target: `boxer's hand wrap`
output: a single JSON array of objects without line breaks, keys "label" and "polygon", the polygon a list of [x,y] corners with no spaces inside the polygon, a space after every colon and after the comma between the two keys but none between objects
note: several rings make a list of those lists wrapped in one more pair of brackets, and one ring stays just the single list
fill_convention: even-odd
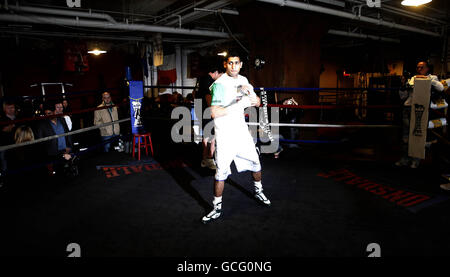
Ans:
[{"label": "boxer's hand wrap", "polygon": [[231,105],[227,107],[226,108],[227,113],[228,113],[236,111],[243,112],[244,109],[252,105],[249,97],[248,96],[244,96],[243,98],[236,103]]}]

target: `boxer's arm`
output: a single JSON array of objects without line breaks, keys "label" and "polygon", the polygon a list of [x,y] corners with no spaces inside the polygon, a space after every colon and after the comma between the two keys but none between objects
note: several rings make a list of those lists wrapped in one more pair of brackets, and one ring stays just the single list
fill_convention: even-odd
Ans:
[{"label": "boxer's arm", "polygon": [[260,100],[260,98],[255,94],[254,98],[250,97],[251,103],[252,106],[259,107],[261,103]]},{"label": "boxer's arm", "polygon": [[227,110],[223,107],[219,106],[211,106],[211,116],[213,119],[216,118],[223,116],[227,114]]},{"label": "boxer's arm", "polygon": [[250,97],[244,96],[241,100],[237,102],[226,107],[215,105],[211,106],[211,116],[213,119],[219,117],[226,115],[231,112],[235,112],[234,111],[243,113],[244,109],[252,105],[251,102]]},{"label": "boxer's arm", "polygon": [[216,83],[212,83],[214,84],[210,87],[211,95],[211,117],[214,118],[220,117],[226,115],[227,111],[224,107],[225,103],[225,89],[222,84]]}]

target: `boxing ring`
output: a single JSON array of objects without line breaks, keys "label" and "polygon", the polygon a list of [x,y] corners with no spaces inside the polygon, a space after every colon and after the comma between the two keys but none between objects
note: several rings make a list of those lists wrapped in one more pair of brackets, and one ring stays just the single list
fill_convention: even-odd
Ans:
[{"label": "boxing ring", "polygon": [[[72,243],[77,243],[84,257],[115,256],[172,257],[262,256],[267,257],[326,257],[368,256],[366,249],[369,243],[379,243],[385,256],[398,256],[415,251],[426,255],[446,254],[450,242],[446,233],[450,226],[447,217],[449,194],[436,188],[439,178],[432,163],[416,170],[392,168],[393,159],[358,159],[352,151],[354,147],[371,147],[373,142],[385,140],[383,146],[393,146],[383,150],[390,157],[399,154],[391,142],[400,138],[398,121],[394,120],[385,121],[306,121],[305,116],[295,123],[287,120],[272,121],[272,109],[280,113],[287,109],[316,113],[319,119],[327,117],[326,113],[350,109],[353,116],[355,105],[286,105],[267,102],[267,127],[280,130],[319,131],[319,136],[297,136],[293,139],[274,136],[283,146],[295,144],[300,147],[287,147],[276,160],[271,153],[261,153],[264,187],[273,204],[267,209],[257,205],[250,191],[247,175],[235,173],[225,182],[226,203],[222,220],[206,226],[200,223],[201,216],[209,210],[214,172],[200,166],[200,146],[193,141],[174,143],[170,138],[170,131],[178,120],[170,117],[171,110],[159,110],[151,99],[143,99],[141,115],[143,124],[151,133],[156,156],[148,156],[139,161],[132,158],[131,153],[115,151],[103,153],[97,150],[102,146],[93,137],[101,126],[87,126],[63,135],[83,136],[91,144],[81,145],[85,150],[76,152],[81,157],[79,176],[54,180],[34,178],[29,184],[7,183],[0,191],[0,215],[3,220],[0,239],[0,254],[18,256],[29,253],[45,256],[67,257],[70,253],[65,248]],[[355,146],[338,132],[329,136],[321,135],[320,130],[349,131],[359,143]],[[376,105],[366,105],[368,113],[372,109],[399,109],[398,105]],[[89,108],[71,111],[70,115],[90,113],[97,109],[96,105]],[[0,151],[10,151],[30,144],[1,146]],[[261,126],[263,122],[259,116],[253,121],[248,121],[249,128]],[[9,178],[27,174],[27,169],[11,172]],[[131,116],[127,116],[114,123],[130,124]],[[260,143],[268,143],[269,139],[262,134]],[[35,141],[36,145],[59,135]],[[311,89],[299,89],[298,93],[310,93]],[[77,92],[72,94],[87,96],[91,92]],[[399,137],[385,137],[384,131]],[[18,125],[32,119],[15,121]],[[66,98],[71,99],[71,92],[66,91]],[[443,129],[436,128],[431,130],[438,133]],[[271,89],[265,88],[270,98]],[[443,145],[446,138],[441,134]],[[99,99],[99,90],[94,96]],[[2,126],[12,122],[1,122]]]}]

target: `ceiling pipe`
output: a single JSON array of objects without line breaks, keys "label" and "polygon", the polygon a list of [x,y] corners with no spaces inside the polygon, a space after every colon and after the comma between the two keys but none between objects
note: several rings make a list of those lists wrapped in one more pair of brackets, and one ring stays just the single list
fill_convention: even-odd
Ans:
[{"label": "ceiling pipe", "polygon": [[106,20],[112,23],[117,23],[110,15],[106,14],[87,12],[76,11],[68,10],[57,9],[43,8],[33,7],[17,6],[9,5],[6,7],[10,10],[13,10],[19,12],[35,13],[52,15],[69,16],[88,18],[95,19],[101,19]]},{"label": "ceiling pipe", "polygon": [[179,10],[177,10],[173,11],[173,13],[169,15],[164,17],[164,18],[158,20],[153,24],[158,24],[165,21],[169,19],[172,15],[173,14],[177,15],[182,13],[190,9],[195,8],[195,7],[204,3],[208,1],[209,0],[202,0],[198,2],[194,2],[193,4],[189,5],[186,7]]},{"label": "ceiling pipe", "polygon": [[387,27],[418,33],[425,35],[436,37],[441,37],[441,34],[405,25],[397,24],[393,22],[383,21],[382,19],[378,19],[364,16],[358,16],[351,13],[318,6],[305,3],[287,0],[257,0],[258,2],[262,2],[266,3],[275,4],[282,6],[290,7],[309,11],[314,12],[326,14],[359,21]]},{"label": "ceiling pipe", "polygon": [[[185,24],[193,21],[203,17],[208,16],[208,13],[207,13],[196,11],[193,12],[182,16],[183,22]],[[227,0],[219,0],[221,1],[214,2],[203,7],[203,9],[211,9],[211,10],[223,8],[231,3],[231,1]],[[177,21],[173,20],[168,22],[164,25],[170,26],[168,25],[173,25],[177,23]]]},{"label": "ceiling pipe", "polygon": [[381,8],[381,9],[392,13],[397,14],[426,22],[442,25],[446,24],[446,22],[435,18],[426,16],[416,13],[401,9],[394,7],[389,5],[383,4]]},{"label": "ceiling pipe", "polygon": [[[70,33],[52,32],[48,32],[29,30],[25,31],[19,30],[7,30],[1,32],[5,34],[26,36],[27,37],[53,37],[74,38],[72,37],[80,38],[96,40],[107,40],[118,41],[141,42],[152,42],[152,40],[147,37],[125,36],[117,36],[99,35],[79,33]],[[183,40],[179,38],[163,38],[163,42],[174,43],[185,43],[183,44],[203,43],[205,39],[189,39]],[[220,39],[229,41],[231,39]]]},{"label": "ceiling pipe", "polygon": [[[440,25],[442,25],[446,24],[446,22],[438,19],[413,12],[407,10],[394,7],[383,3],[383,4],[380,9],[384,11],[396,14],[425,22],[432,23]],[[346,0],[347,1],[352,3],[361,4],[365,7],[367,5],[366,1]]]},{"label": "ceiling pipe", "polygon": [[400,43],[400,41],[399,39],[395,39],[384,37],[372,35],[363,34],[359,33],[347,32],[348,31],[334,30],[332,29],[328,31],[328,34],[342,36],[358,38],[366,39],[370,39],[380,41],[391,42],[396,43]]},{"label": "ceiling pipe", "polygon": [[33,36],[40,37],[55,37],[72,38],[74,37],[87,39],[98,40],[98,39],[105,40],[127,41],[134,42],[136,41],[141,42],[150,42],[149,38],[141,37],[119,36],[92,35],[88,34],[72,33],[56,33],[37,31],[30,30],[30,31],[13,30],[11,31],[1,31],[6,34],[19,35],[33,37]]},{"label": "ceiling pipe", "polygon": [[238,15],[239,15],[239,12],[234,10],[224,9],[219,9],[215,10],[200,8],[194,8],[194,11],[208,12],[211,13],[217,13],[219,12],[223,14]]},{"label": "ceiling pipe", "polygon": [[227,43],[233,41],[233,39],[217,39],[219,40],[214,40],[200,43],[196,44],[194,44],[186,46],[186,48],[191,49],[204,48],[206,47],[219,45],[225,43]]},{"label": "ceiling pipe", "polygon": [[148,25],[138,24],[114,23],[81,19],[71,19],[54,17],[34,16],[28,16],[8,14],[0,14],[0,21],[5,21],[19,23],[45,24],[56,25],[62,25],[78,27],[96,28],[114,30],[132,31],[153,32],[176,34],[185,35],[200,36],[224,38],[228,38],[230,37],[228,33],[213,31],[190,29],[184,29],[165,26]]},{"label": "ceiling pipe", "polygon": [[179,28],[181,28],[182,24],[182,19],[181,15],[177,14],[173,14],[167,17],[170,17],[168,18],[173,17],[177,17],[179,22]]}]

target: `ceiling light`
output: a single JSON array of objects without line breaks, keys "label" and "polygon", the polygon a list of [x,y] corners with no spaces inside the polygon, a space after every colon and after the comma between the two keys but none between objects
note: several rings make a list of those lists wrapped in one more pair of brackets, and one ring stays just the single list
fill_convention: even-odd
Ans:
[{"label": "ceiling light", "polygon": [[217,55],[221,56],[226,57],[228,53],[225,51],[218,53]]},{"label": "ceiling light", "polygon": [[107,53],[107,51],[103,50],[96,49],[88,51],[89,54],[93,54],[97,56],[101,54]]},{"label": "ceiling light", "polygon": [[402,5],[407,6],[419,6],[425,4],[426,4],[432,1],[433,0],[403,0],[401,3]]}]

